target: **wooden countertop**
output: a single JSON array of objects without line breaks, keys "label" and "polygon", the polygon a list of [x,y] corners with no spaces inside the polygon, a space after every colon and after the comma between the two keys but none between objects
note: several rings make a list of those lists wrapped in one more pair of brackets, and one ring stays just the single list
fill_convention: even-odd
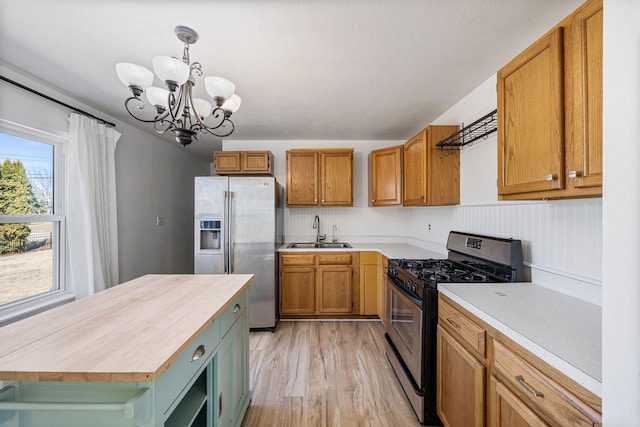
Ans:
[{"label": "wooden countertop", "polygon": [[251,274],[232,275],[146,275],[90,296],[0,328],[0,380],[51,381],[104,381],[109,382],[154,381],[207,326],[245,289],[253,278]]}]

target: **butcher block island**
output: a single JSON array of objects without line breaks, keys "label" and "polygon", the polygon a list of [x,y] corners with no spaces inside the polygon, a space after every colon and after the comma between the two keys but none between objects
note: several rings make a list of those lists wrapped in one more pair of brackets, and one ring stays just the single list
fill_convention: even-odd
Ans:
[{"label": "butcher block island", "polygon": [[147,275],[88,297],[1,328],[0,333],[0,427],[139,426],[240,426],[250,398],[248,379],[248,287],[253,274],[233,275]]}]

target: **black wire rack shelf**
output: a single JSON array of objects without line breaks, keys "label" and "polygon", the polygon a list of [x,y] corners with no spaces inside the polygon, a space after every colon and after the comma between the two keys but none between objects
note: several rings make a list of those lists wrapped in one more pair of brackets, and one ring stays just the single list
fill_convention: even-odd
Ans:
[{"label": "black wire rack shelf", "polygon": [[482,138],[487,139],[489,134],[497,131],[497,109],[466,126],[463,124],[462,128],[436,144],[439,150],[460,150],[465,146],[469,145]]}]

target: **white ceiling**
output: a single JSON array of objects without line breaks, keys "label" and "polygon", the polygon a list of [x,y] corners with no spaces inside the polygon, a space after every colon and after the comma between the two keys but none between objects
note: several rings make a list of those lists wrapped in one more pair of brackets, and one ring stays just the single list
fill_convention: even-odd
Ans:
[{"label": "white ceiling", "polygon": [[[158,55],[181,56],[182,45],[173,32],[176,25],[186,25],[198,31],[201,39],[190,48],[191,60],[201,62],[205,75],[217,75],[233,80],[242,99],[241,109],[231,117],[237,129],[227,140],[282,140],[301,139],[344,140],[400,140],[409,138],[483,82],[509,60],[576,8],[583,1],[579,0],[189,0],[0,0],[0,62],[43,80],[96,109],[150,132],[150,126],[131,120],[122,105],[129,92],[117,78],[114,66],[117,62],[133,62],[151,69],[151,59]],[[209,158],[215,139],[208,135],[187,149]]]}]

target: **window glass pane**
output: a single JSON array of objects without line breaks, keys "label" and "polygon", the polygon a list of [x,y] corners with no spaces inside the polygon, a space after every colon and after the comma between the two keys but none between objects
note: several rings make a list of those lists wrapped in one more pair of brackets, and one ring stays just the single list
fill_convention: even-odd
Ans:
[{"label": "window glass pane", "polygon": [[58,235],[59,222],[48,219],[41,221],[19,222],[24,219],[11,217],[27,215],[54,215],[54,145],[0,133],[0,305],[6,304],[45,293],[58,288]]},{"label": "window glass pane", "polygon": [[57,223],[43,222],[41,223],[20,223],[0,224],[0,286],[0,305],[16,301],[51,291],[54,287],[54,253],[52,245],[53,241],[53,230]]},{"label": "window glass pane", "polygon": [[54,146],[6,134],[0,132],[0,191],[0,215],[31,214],[53,214],[53,200]]}]

